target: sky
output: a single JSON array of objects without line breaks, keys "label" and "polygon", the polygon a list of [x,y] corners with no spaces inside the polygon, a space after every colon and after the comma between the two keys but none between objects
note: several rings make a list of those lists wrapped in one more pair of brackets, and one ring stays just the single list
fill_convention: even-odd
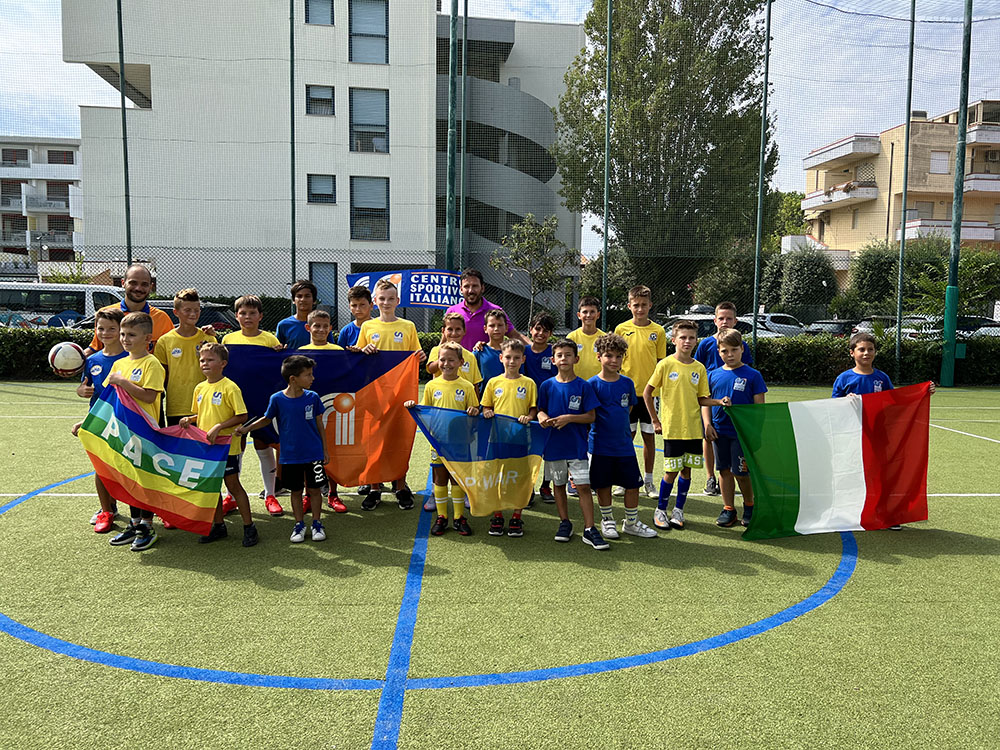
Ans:
[{"label": "sky", "polygon": [[[773,7],[769,109],[781,160],[771,185],[780,190],[804,190],[802,159],[810,150],[856,132],[877,132],[904,122],[909,0],[777,0]],[[59,0],[0,0],[0,134],[79,137],[79,105],[118,106],[118,92],[84,66],[62,62]],[[956,0],[919,0],[912,107],[933,116],[957,107],[961,41],[961,3]],[[969,99],[1000,97],[1000,73],[994,62],[1000,42],[1000,0],[976,0]],[[470,15],[581,23],[591,6],[590,0],[469,0]],[[601,239],[587,228],[594,217],[585,217],[583,252],[591,256],[600,249]]]}]

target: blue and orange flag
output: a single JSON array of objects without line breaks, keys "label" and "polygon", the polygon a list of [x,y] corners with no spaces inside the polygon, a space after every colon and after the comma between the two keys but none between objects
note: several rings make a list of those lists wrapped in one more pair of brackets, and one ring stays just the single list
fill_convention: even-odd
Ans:
[{"label": "blue and orange flag", "polygon": [[229,437],[219,437],[214,444],[208,442],[205,432],[195,427],[159,428],[129,394],[114,386],[104,388],[100,397],[91,408],[79,431],[79,436],[99,478],[115,501],[151,511],[180,528],[202,535],[208,534],[218,500],[230,447]]},{"label": "blue and orange flag", "polygon": [[343,351],[297,350],[276,351],[255,345],[234,345],[229,347],[230,357],[224,374],[239,386],[251,420],[263,415],[272,394],[287,387],[280,373],[283,360],[294,354],[307,355],[316,362],[311,390],[317,392],[326,408],[322,416],[330,459],[326,467],[328,475],[340,485],[350,487],[394,480],[406,476],[415,435],[415,427],[402,403],[417,399],[419,362],[414,352],[379,352],[369,355]]},{"label": "blue and orange flag", "polygon": [[547,433],[536,421],[524,426],[512,417],[496,415],[491,419],[470,416],[463,411],[416,405],[409,412],[451,474],[460,484],[469,498],[472,515],[487,516],[497,511],[522,509],[527,505],[542,465]]}]

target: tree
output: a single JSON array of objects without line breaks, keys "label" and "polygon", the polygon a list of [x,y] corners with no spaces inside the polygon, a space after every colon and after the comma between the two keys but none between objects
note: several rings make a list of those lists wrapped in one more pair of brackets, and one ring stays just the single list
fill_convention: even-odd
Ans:
[{"label": "tree", "polygon": [[[630,258],[621,247],[611,244],[608,251],[607,305],[609,309],[609,318],[617,318],[613,311],[623,311],[627,304],[627,290],[636,284],[636,276]],[[602,295],[603,252],[583,265],[580,280],[580,296],[594,296],[600,299]],[[609,326],[608,321],[602,321],[602,325]]]},{"label": "tree", "polygon": [[801,206],[805,194],[798,192],[769,191],[765,199],[764,230],[763,247],[775,251],[780,250],[781,237],[788,235],[799,235],[808,234],[809,226],[805,219]]},{"label": "tree", "polygon": [[[685,294],[709,248],[728,247],[734,237],[753,237],[756,207],[763,37],[760,12],[764,0],[616,0],[614,17],[611,101],[612,120],[609,230],[632,260],[637,278],[667,298],[671,291]],[[557,139],[552,149],[562,177],[562,192],[570,209],[603,214],[605,74],[607,0],[596,0],[584,23],[589,45],[581,51],[565,76],[566,89],[556,112]],[[765,180],[773,174],[778,155],[772,144],[766,153]]]},{"label": "tree", "polygon": [[783,255],[783,269],[781,291],[781,305],[784,311],[807,323],[825,316],[829,304],[837,293],[837,285],[833,266],[827,254],[820,250],[808,249]]},{"label": "tree", "polygon": [[[755,250],[753,244],[744,242],[737,245],[705,267],[694,282],[695,301],[708,304],[713,306],[722,301],[732,301],[740,314],[751,311],[753,304]],[[763,277],[763,271],[775,251],[764,248],[762,252],[761,263]]]},{"label": "tree", "polygon": [[491,267],[512,280],[519,277],[524,281],[528,291],[529,307],[529,320],[533,317],[536,298],[543,293],[555,290],[568,275],[567,267],[579,266],[579,253],[565,245],[556,235],[558,228],[558,219],[554,214],[546,217],[543,224],[539,224],[531,213],[527,213],[523,221],[513,226],[510,234],[502,238],[501,247],[495,250],[490,260]]}]

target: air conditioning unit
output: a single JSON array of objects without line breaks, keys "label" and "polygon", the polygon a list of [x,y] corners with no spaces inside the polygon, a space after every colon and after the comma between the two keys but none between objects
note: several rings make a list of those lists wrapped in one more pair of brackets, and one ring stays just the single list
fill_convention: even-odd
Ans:
[{"label": "air conditioning unit", "polygon": [[985,158],[986,162],[1000,162],[1000,150],[992,149],[986,151]]}]

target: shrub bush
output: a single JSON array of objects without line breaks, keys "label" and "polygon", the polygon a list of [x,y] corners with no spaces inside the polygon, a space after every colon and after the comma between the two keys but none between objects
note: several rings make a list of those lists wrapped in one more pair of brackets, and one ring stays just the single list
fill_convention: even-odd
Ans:
[{"label": "shrub bush", "polygon": [[[54,374],[48,366],[47,356],[51,347],[60,342],[73,341],[85,349],[90,342],[93,335],[91,331],[62,328],[44,328],[30,329],[10,327],[0,327],[0,379],[17,380],[64,380]],[[79,377],[75,376],[69,380],[77,381]]]}]

